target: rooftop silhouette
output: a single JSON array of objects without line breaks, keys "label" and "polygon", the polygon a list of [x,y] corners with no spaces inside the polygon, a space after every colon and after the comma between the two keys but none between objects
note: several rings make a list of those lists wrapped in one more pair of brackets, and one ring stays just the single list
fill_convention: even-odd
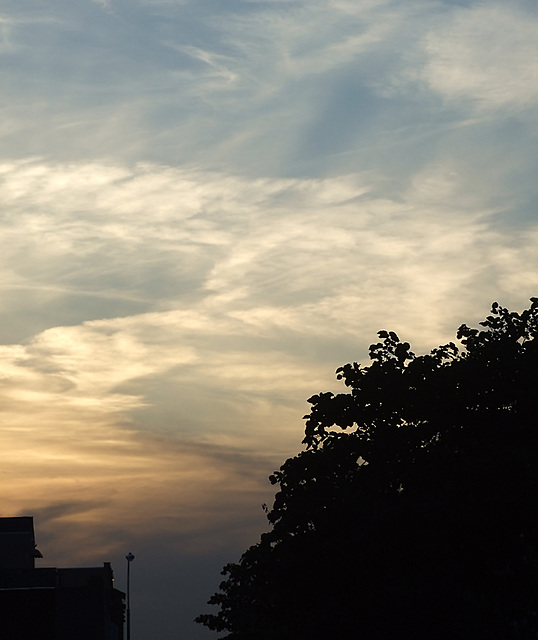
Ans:
[{"label": "rooftop silhouette", "polygon": [[43,556],[36,546],[33,521],[33,517],[0,517],[0,637],[21,640],[123,640],[124,604],[125,594],[114,588],[112,567],[108,561],[99,567],[71,568],[36,568],[35,561]]}]

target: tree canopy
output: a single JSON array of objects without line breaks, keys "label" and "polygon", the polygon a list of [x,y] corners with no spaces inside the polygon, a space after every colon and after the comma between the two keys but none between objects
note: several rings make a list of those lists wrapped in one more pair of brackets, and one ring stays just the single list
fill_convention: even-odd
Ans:
[{"label": "tree canopy", "polygon": [[224,582],[208,602],[220,608],[216,614],[201,614],[196,620],[229,640],[404,639],[538,639],[538,518],[536,513],[538,490],[538,298],[532,298],[530,307],[519,314],[494,303],[480,330],[461,325],[456,335],[462,347],[451,342],[419,357],[392,331],[379,331],[379,342],[370,346],[370,363],[366,367],[354,362],[337,369],[337,377],[348,389],[343,394],[321,393],[308,399],[312,407],[306,418],[304,450],[284,463],[269,479],[278,488],[272,509],[266,509],[270,528],[238,561],[223,568]]}]

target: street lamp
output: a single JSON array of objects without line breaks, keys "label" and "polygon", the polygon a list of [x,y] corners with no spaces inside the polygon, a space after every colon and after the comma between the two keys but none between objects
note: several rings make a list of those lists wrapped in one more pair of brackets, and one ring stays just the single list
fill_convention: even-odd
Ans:
[{"label": "street lamp", "polygon": [[127,561],[127,608],[126,615],[127,633],[126,640],[130,640],[130,563],[134,560],[135,556],[130,551],[125,557]]}]

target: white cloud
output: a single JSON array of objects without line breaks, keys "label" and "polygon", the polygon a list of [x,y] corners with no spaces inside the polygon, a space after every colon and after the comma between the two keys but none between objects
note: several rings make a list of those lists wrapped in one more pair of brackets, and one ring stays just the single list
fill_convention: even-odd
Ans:
[{"label": "white cloud", "polygon": [[108,11],[112,8],[112,4],[111,0],[92,0],[92,2],[93,2],[104,9]]},{"label": "white cloud", "polygon": [[449,22],[434,29],[424,38],[424,45],[428,58],[423,74],[426,81],[432,89],[451,101],[469,100],[477,109],[496,109],[500,107],[525,108],[536,104],[538,97],[538,42],[536,35],[538,28],[538,19],[535,14],[517,9],[517,4],[480,3],[469,8],[462,8],[454,12],[454,16]]},{"label": "white cloud", "polygon": [[8,19],[4,18],[0,14],[0,53],[4,53],[10,46],[10,22]]},{"label": "white cloud", "polygon": [[[0,265],[0,279],[5,289],[14,292],[38,292],[42,299],[56,299],[55,324],[62,325],[62,315],[79,295],[95,296],[94,319],[115,315],[113,300],[142,303],[147,311],[171,310],[185,301],[192,309],[259,317],[258,309],[282,309],[279,324],[303,307],[306,315],[324,299],[338,307],[337,296],[346,298],[360,280],[360,298],[379,297],[376,288],[382,279],[386,288],[396,287],[404,269],[419,264],[437,274],[448,267],[454,286],[468,277],[476,252],[490,235],[488,218],[495,210],[474,191],[467,175],[460,176],[451,160],[418,172],[398,201],[376,196],[377,185],[370,177],[355,175],[320,180],[278,179],[247,180],[237,176],[156,165],[141,165],[133,169],[109,164],[55,165],[37,161],[3,165],[1,176],[4,203],[2,213],[5,248]],[[292,321],[292,325],[313,327],[311,319]],[[320,329],[325,326],[324,318],[315,313]]]},{"label": "white cloud", "polygon": [[[293,4],[280,8],[265,4],[263,10],[247,15],[234,15],[213,25],[221,32],[223,41],[242,55],[235,62],[243,67],[242,77],[263,87],[262,92],[282,90],[282,86],[311,75],[318,76],[357,60],[364,53],[390,38],[401,23],[404,12],[384,11],[385,2],[356,2],[353,7],[344,3],[309,2]],[[253,69],[264,69],[264,75],[252,75]]]}]

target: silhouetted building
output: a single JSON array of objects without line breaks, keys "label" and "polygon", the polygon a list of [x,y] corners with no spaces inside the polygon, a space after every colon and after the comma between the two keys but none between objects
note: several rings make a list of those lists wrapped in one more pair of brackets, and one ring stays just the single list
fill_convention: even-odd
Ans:
[{"label": "silhouetted building", "polygon": [[36,548],[32,517],[0,518],[0,639],[7,640],[123,640],[124,602],[125,593],[113,588],[113,575],[110,563],[104,563],[103,567],[81,568],[35,568],[35,559],[43,556]]}]

